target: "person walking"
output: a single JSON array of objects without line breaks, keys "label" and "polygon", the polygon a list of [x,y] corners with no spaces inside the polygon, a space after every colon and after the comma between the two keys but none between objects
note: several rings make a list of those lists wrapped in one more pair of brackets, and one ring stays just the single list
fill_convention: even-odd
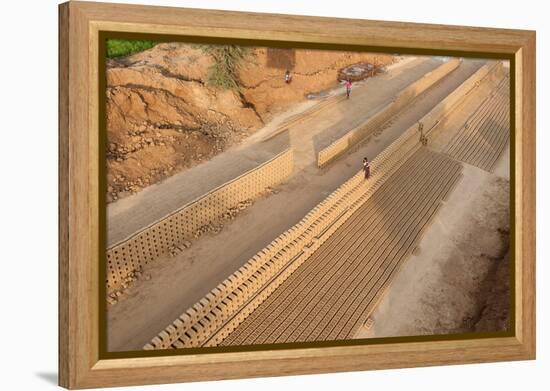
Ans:
[{"label": "person walking", "polygon": [[351,79],[348,78],[345,83],[346,91],[346,96],[348,100],[350,97],[350,96],[352,85]]},{"label": "person walking", "polygon": [[365,178],[365,179],[369,179],[370,175],[370,163],[367,158],[368,157],[364,157],[363,162],[363,167]]},{"label": "person walking", "polygon": [[290,84],[291,80],[291,75],[289,70],[287,69],[285,73],[285,83]]}]

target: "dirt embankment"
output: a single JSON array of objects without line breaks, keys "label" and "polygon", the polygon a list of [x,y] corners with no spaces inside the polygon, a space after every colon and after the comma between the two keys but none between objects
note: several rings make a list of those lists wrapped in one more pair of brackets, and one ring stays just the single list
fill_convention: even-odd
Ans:
[{"label": "dirt embankment", "polygon": [[[208,84],[208,71],[214,60],[197,45],[167,43],[128,57],[107,61],[107,165],[108,203],[124,197],[177,172],[206,160],[236,144],[260,128],[276,114],[286,109],[294,103],[305,100],[308,94],[336,87],[338,70],[351,64],[367,62],[382,66],[392,62],[393,56],[372,54],[302,50],[297,51],[260,48],[253,48],[239,69],[240,90],[224,90],[213,88]],[[292,83],[286,84],[283,77],[287,68],[292,73]]]},{"label": "dirt embankment", "polygon": [[490,272],[487,276],[481,288],[481,295],[485,294],[485,300],[481,299],[478,304],[480,308],[478,316],[466,331],[484,332],[505,331],[510,330],[510,266],[509,254],[504,257],[499,259],[495,259],[495,264]]},{"label": "dirt embankment", "polygon": [[[440,292],[435,291],[435,295],[440,294],[448,301],[447,305],[441,303],[441,308],[446,308],[438,316],[434,332],[436,334],[452,332],[464,333],[473,332],[489,332],[506,331],[510,328],[509,297],[510,293],[509,280],[510,273],[509,248],[509,210],[508,206],[509,180],[492,177],[481,197],[479,203],[473,206],[473,210],[467,212],[471,215],[469,227],[462,227],[463,233],[455,237],[457,254],[451,255],[450,260],[442,269],[443,275],[447,276]],[[446,289],[456,289],[456,293],[452,294]]]}]

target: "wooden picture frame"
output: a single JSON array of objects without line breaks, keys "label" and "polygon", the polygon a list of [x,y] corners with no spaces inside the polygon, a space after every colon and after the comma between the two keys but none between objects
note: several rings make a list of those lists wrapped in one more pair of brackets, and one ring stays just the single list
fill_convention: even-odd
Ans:
[{"label": "wooden picture frame", "polygon": [[[59,5],[59,316],[59,384],[69,389],[286,375],[531,359],[535,359],[535,32],[531,31],[295,16],[81,2],[71,2]],[[412,342],[403,338],[396,338],[377,343],[358,345],[324,346],[267,350],[193,353],[184,355],[160,353],[139,357],[105,354],[100,344],[100,299],[99,260],[105,250],[101,246],[101,226],[104,222],[100,209],[100,171],[104,156],[101,147],[98,82],[100,35],[106,31],[231,39],[238,41],[252,40],[363,47],[371,50],[457,55],[468,53],[508,58],[511,62],[511,80],[514,86],[512,122],[514,126],[512,188],[515,201],[511,211],[514,221],[511,246],[515,261],[513,273],[513,310],[515,314],[512,333],[500,338],[482,337],[474,339],[426,338]]]}]

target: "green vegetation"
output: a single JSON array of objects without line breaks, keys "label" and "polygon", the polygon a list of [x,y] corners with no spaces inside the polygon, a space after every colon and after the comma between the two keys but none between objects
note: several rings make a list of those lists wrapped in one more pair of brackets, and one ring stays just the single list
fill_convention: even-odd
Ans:
[{"label": "green vegetation", "polygon": [[114,58],[118,57],[125,56],[146,50],[151,48],[157,44],[157,42],[148,40],[129,40],[111,39],[107,41],[107,58]]},{"label": "green vegetation", "polygon": [[[250,50],[246,47],[231,45],[198,45],[204,53],[210,55],[214,60],[214,64],[208,69],[208,84],[216,88],[235,90],[239,89],[239,82],[238,73],[243,61],[250,55]],[[149,49],[156,45],[158,42],[147,40],[129,40],[111,39],[107,41],[107,57],[110,58],[122,57]]]},{"label": "green vegetation", "polygon": [[215,62],[210,68],[208,74],[208,84],[216,88],[225,89],[239,89],[239,84],[238,71],[243,62],[249,54],[249,49],[243,47],[231,45],[203,45],[201,47],[204,52],[212,56]]}]

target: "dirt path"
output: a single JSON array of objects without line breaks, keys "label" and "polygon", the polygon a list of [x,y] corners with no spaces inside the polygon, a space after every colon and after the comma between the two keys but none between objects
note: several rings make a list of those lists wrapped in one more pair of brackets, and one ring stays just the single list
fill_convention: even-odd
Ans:
[{"label": "dirt path", "polygon": [[[338,160],[334,165],[322,171],[316,167],[314,151],[330,142],[339,131],[344,132],[363,120],[374,111],[371,104],[384,102],[377,92],[386,97],[393,96],[390,89],[373,89],[374,80],[355,90],[353,98],[317,116],[315,120],[307,121],[265,143],[255,145],[254,153],[261,154],[260,148],[281,148],[289,144],[296,150],[296,172],[289,182],[279,188],[280,192],[258,201],[239,215],[238,219],[226,225],[220,233],[214,236],[204,236],[194,242],[191,248],[172,258],[160,259],[147,271],[151,276],[151,280],[141,280],[129,289],[127,295],[117,304],[108,308],[109,350],[139,349],[164,327],[203,296],[213,287],[239,267],[280,233],[297,222],[312,208],[358,170],[362,157],[366,155],[373,158],[477,69],[482,63],[469,61],[423,96],[380,134],[373,138],[356,151]],[[396,72],[394,76],[386,75],[388,84],[398,91],[411,80],[396,80],[405,77],[404,73]],[[439,64],[436,59],[431,62],[413,62],[406,64],[413,69],[425,73]],[[175,178],[174,187],[182,186]],[[245,145],[241,151],[249,151]],[[131,213],[131,207],[124,212]],[[220,171],[212,168],[212,173]]]},{"label": "dirt path", "polygon": [[[289,146],[298,147],[296,162],[302,167],[312,163],[316,157],[313,150],[318,150],[327,145],[336,138],[363,121],[374,113],[380,105],[390,101],[396,93],[442,63],[430,58],[420,58],[417,60],[405,62],[402,67],[395,67],[388,73],[361,83],[357,83],[351,100],[338,103],[315,115],[312,120],[306,121],[286,132],[266,142],[259,142],[264,136],[275,129],[282,120],[312,106],[312,102],[307,102],[289,113],[282,115],[241,145],[236,146],[204,163],[175,175],[158,184],[150,186],[137,194],[126,197],[108,205],[107,212],[107,246],[111,245],[126,238],[135,232],[168,214],[179,207],[266,161]],[[339,89],[333,93],[344,93]]]}]

